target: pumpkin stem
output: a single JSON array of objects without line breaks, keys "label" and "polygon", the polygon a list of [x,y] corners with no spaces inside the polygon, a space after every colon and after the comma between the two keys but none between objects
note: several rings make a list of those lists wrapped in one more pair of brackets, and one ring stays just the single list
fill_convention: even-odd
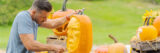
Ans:
[{"label": "pumpkin stem", "polygon": [[149,22],[151,17],[149,16],[147,23],[148,26],[149,24]]},{"label": "pumpkin stem", "polygon": [[146,17],[143,25],[145,26],[145,25],[147,21],[148,17]]},{"label": "pumpkin stem", "polygon": [[113,40],[114,40],[115,43],[118,43],[117,39],[110,34],[111,35],[107,35]]},{"label": "pumpkin stem", "polygon": [[83,15],[84,13],[85,8],[81,9],[83,11],[78,12],[79,15]]},{"label": "pumpkin stem", "polygon": [[62,11],[66,11],[66,5],[68,0],[64,0],[63,6],[62,7]]}]

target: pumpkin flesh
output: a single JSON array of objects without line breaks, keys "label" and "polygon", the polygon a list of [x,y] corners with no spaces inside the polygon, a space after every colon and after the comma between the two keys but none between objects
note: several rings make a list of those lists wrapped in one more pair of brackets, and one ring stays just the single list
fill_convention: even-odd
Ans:
[{"label": "pumpkin flesh", "polygon": [[68,53],[89,53],[92,47],[92,25],[90,20],[88,16],[82,15],[74,15],[72,16],[67,28],[68,29],[67,34],[67,47]]},{"label": "pumpkin flesh", "polygon": [[[68,24],[68,22],[67,22],[62,25],[62,26],[55,29],[52,29],[52,31],[53,31],[55,35],[60,36],[68,35],[67,34],[67,29],[66,28]],[[75,12],[75,11],[71,9],[68,9],[65,11],[60,10],[56,12],[53,14],[51,19],[55,19],[67,16],[67,15],[72,13]]]}]

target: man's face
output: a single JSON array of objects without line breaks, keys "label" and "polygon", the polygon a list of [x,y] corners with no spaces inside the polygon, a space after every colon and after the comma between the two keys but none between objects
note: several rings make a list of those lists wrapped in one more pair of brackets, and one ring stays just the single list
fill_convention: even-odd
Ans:
[{"label": "man's face", "polygon": [[47,20],[47,17],[49,14],[50,13],[44,10],[42,10],[40,11],[35,13],[34,16],[34,22],[35,20],[37,24],[41,24]]}]

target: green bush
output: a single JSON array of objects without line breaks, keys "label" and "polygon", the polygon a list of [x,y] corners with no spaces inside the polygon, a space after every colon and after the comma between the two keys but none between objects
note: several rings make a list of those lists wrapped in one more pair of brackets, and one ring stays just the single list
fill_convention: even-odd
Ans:
[{"label": "green bush", "polygon": [[154,1],[158,4],[160,4],[160,0],[156,0]]},{"label": "green bush", "polygon": [[31,6],[32,0],[0,0],[0,7],[1,5],[0,10],[0,25],[11,25],[17,13],[23,10],[26,10]]},{"label": "green bush", "polygon": [[148,2],[154,4],[160,4],[160,0],[139,0],[143,2]]},{"label": "green bush", "polygon": [[104,0],[81,0],[84,1],[106,1]]}]

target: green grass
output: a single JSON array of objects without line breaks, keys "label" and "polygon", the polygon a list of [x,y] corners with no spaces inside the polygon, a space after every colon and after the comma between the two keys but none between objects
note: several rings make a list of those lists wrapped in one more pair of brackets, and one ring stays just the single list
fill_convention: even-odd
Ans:
[{"label": "green grass", "polygon": [[[153,5],[149,3],[139,2],[134,1],[130,2],[114,1],[94,1],[90,2],[86,1],[71,1],[70,3],[69,1],[67,7],[73,9],[79,9],[86,8],[85,13],[87,15],[91,18],[93,26],[93,45],[110,44],[114,42],[109,38],[108,39],[107,35],[112,34],[116,37],[119,41],[120,42],[127,44],[129,44],[129,42],[132,36],[134,36],[136,33],[137,28],[142,25],[142,16],[146,9],[147,10],[151,9],[155,10],[159,8],[159,6],[157,5]],[[8,37],[9,39],[9,34],[11,26],[0,26],[0,48],[5,49],[7,45]],[[38,38],[37,36],[39,42],[45,43],[46,41],[46,37],[50,35],[53,35],[53,32],[51,30],[43,28],[39,28],[38,31]],[[53,4],[55,10],[57,10],[61,8],[61,4],[62,2],[56,0],[55,2],[54,0],[50,2]]]},{"label": "green grass", "polygon": [[6,26],[2,26],[4,27],[0,26],[0,48],[5,49],[6,48],[9,37],[10,27]]}]

